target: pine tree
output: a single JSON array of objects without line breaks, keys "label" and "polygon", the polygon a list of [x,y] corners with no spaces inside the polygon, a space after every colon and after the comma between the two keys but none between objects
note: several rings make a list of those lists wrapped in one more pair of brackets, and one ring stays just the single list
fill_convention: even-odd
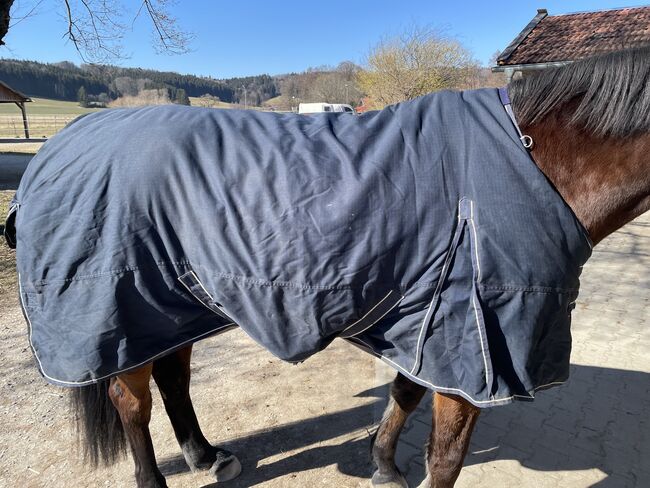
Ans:
[{"label": "pine tree", "polygon": [[181,88],[176,90],[176,94],[175,96],[174,103],[179,104],[186,105],[190,106],[190,101],[185,90]]},{"label": "pine tree", "polygon": [[83,85],[78,89],[77,96],[77,100],[80,106],[86,108],[84,107],[88,107],[88,98],[86,90],[84,86]]}]

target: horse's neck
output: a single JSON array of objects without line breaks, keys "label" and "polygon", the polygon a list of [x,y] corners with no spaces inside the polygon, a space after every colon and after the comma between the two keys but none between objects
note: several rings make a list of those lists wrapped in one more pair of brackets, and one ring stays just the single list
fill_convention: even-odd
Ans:
[{"label": "horse's neck", "polygon": [[593,242],[597,243],[628,222],[650,209],[650,134],[623,140],[597,138],[567,125],[557,117],[550,116],[542,123],[523,128],[524,132],[532,136],[535,143],[532,155],[536,163],[554,185],[587,230]]}]

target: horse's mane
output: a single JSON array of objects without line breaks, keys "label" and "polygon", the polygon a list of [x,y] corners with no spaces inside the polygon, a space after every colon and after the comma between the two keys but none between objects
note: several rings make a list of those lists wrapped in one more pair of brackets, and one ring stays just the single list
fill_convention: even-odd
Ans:
[{"label": "horse's mane", "polygon": [[650,131],[650,46],[620,51],[581,60],[563,67],[549,69],[512,81],[508,87],[514,111],[521,126],[525,126],[539,122],[552,111],[566,107],[574,112],[570,117],[570,124],[584,129],[598,136],[624,137]]}]

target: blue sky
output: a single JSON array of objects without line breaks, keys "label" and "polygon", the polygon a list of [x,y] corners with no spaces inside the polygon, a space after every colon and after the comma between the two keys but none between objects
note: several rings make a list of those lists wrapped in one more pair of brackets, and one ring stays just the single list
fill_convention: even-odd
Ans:
[{"label": "blue sky", "polygon": [[[221,0],[178,0],[173,10],[181,25],[195,36],[190,53],[177,56],[156,54],[151,45],[149,26],[140,18],[125,39],[125,50],[130,57],[116,64],[225,78],[265,73],[276,74],[303,70],[310,66],[335,65],[344,60],[360,63],[373,44],[382,38],[414,25],[436,28],[459,39],[484,66],[495,51],[504,49],[535,14],[537,8],[546,8],[552,14],[640,5],[620,4],[621,0],[556,0],[524,1],[356,0],[248,1],[228,2]],[[7,46],[0,48],[0,56],[49,62],[67,60],[80,63],[81,59],[72,46],[62,38],[66,28],[62,13],[63,0],[43,0],[35,15],[13,26],[5,39]],[[14,9],[24,12],[39,0],[15,0]],[[123,0],[123,5],[132,12],[140,2],[134,0]]]}]

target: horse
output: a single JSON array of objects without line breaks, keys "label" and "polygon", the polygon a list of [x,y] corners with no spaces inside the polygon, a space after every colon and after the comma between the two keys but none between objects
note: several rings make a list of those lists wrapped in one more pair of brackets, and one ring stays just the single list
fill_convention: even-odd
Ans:
[{"label": "horse", "polygon": [[[512,121],[508,134],[516,136],[503,147],[520,143],[518,161],[528,161],[555,192],[554,204],[567,206],[563,214],[572,224],[553,237],[562,241],[564,232],[576,231],[580,254],[586,245],[592,246],[650,208],[650,48],[638,48],[594,57],[512,81],[501,93],[501,105],[491,104],[487,112],[504,111],[498,115],[500,121]],[[150,378],[155,380],[186,462],[194,470],[209,470],[218,483],[236,478],[242,467],[235,454],[210,444],[201,431],[189,393],[192,345],[196,337],[150,356],[144,362],[119,365],[82,377],[77,382],[58,379],[43,368],[44,359],[38,344],[32,344],[42,372],[51,383],[73,386],[71,396],[87,458],[92,465],[113,463],[129,446],[135,465],[135,477],[138,488],[167,486],[158,467],[148,426],[151,414]],[[417,335],[417,363],[409,370],[394,363],[398,373],[391,386],[388,407],[372,438],[372,459],[376,467],[371,485],[386,488],[406,487],[407,483],[395,464],[396,443],[407,419],[429,388],[434,390],[432,409],[433,425],[426,453],[426,477],[420,488],[451,488],[458,479],[473,429],[483,407],[498,405],[500,399],[493,394],[504,385],[495,376],[505,359],[493,353],[500,351],[492,328],[479,327],[478,370],[485,383],[477,390],[491,400],[482,401],[465,390],[433,386],[417,374],[432,358],[421,353],[436,315],[445,305],[440,299],[449,285],[427,284],[427,299],[419,302],[424,321]],[[28,207],[29,183],[11,210],[6,226],[7,242],[17,246],[21,288],[21,304],[30,328],[30,340],[43,303],[54,296],[39,297],[47,278],[31,281],[23,276],[30,272],[25,258],[20,259],[21,247],[25,256],[38,242],[22,229],[44,227],[50,236],[54,230],[43,218],[31,223],[22,209]],[[338,335],[373,353],[365,339],[379,323],[386,324],[404,297],[387,298],[398,292],[383,290],[372,308],[310,347],[309,354],[324,347]],[[436,257],[437,281],[456,279],[453,269],[460,253],[477,251],[473,202],[459,201],[451,251]],[[229,329],[238,315],[222,296],[213,296],[187,263],[173,263],[187,272],[179,277],[188,298],[195,297],[212,318],[219,317],[219,327],[200,331],[203,336]],[[357,123],[344,114],[324,116],[318,127],[333,129],[330,139],[345,156],[345,131],[337,131],[337,119],[351,132]],[[84,251],[95,247],[104,234],[96,227],[88,228],[80,216],[75,216],[67,234],[76,227],[86,232],[82,240]],[[558,324],[565,324],[578,290],[562,289]],[[64,173],[64,167],[49,173],[45,163],[26,175],[28,180],[42,176],[35,190]],[[455,100],[496,99],[496,90],[485,89],[477,95],[469,92],[453,95]],[[247,119],[247,114],[237,114],[238,129],[262,130],[260,119]],[[374,116],[390,122],[410,107],[408,103],[401,108],[389,107]],[[521,395],[508,390],[507,402],[553,384],[530,384]],[[84,125],[75,121],[61,137],[67,145],[75,145],[74,130]],[[60,280],[57,296],[76,286],[74,277]],[[246,137],[240,136],[236,143],[259,156],[264,148],[247,146]],[[61,253],[74,244],[62,234],[60,246],[51,248]],[[71,320],[83,303],[74,303],[62,320]],[[116,273],[97,273],[84,279],[115,279]],[[516,291],[553,295],[554,290],[530,288]],[[285,355],[292,360],[302,360],[303,349]],[[111,192],[109,179],[100,174],[104,192]],[[469,280],[480,281],[481,269],[472,269]],[[245,259],[252,259],[247,242],[241,242]],[[270,200],[260,194],[263,205],[283,197],[275,194]],[[472,144],[477,136],[455,132]],[[485,357],[484,333],[493,356]],[[83,351],[75,349],[66,356],[69,362]],[[390,184],[380,194],[390,202]],[[289,123],[301,124],[298,115],[289,115]],[[239,285],[250,287],[259,284],[241,279]],[[474,299],[477,325],[483,324]],[[426,139],[427,133],[417,128],[418,138]],[[313,290],[302,288],[295,293],[310,294]],[[381,337],[390,333],[390,325],[385,325]],[[545,313],[555,312],[546,305],[539,310]],[[176,113],[167,112],[170,125]],[[322,234],[327,246],[335,245]],[[78,157],[92,149],[83,147]],[[291,139],[286,132],[275,136]],[[99,119],[87,118],[87,126]],[[171,189],[162,183],[161,193]],[[541,251],[533,247],[533,259]],[[561,353],[568,354],[564,340]],[[581,255],[577,269],[587,257]],[[277,282],[262,284],[269,289]],[[146,212],[157,212],[150,204]],[[290,285],[282,293],[293,293]],[[352,221],[349,229],[359,230]],[[119,221],[116,225],[136,225]],[[313,224],[323,230],[321,221]],[[74,213],[71,207],[61,211]],[[414,120],[424,120],[420,113]]]}]

